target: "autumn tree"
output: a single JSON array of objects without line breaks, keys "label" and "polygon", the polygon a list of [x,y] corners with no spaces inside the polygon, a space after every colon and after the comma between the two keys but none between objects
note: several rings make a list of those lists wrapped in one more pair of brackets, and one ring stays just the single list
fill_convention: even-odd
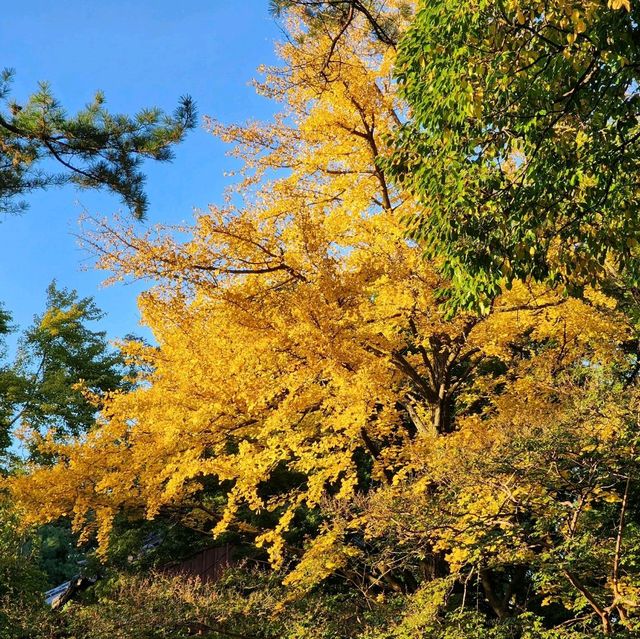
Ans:
[{"label": "autumn tree", "polygon": [[422,244],[429,259],[440,258],[442,273],[451,280],[452,306],[466,308],[484,306],[513,280],[530,278],[565,287],[570,293],[579,293],[585,285],[607,280],[612,269],[624,272],[628,285],[637,286],[639,270],[637,247],[640,231],[636,212],[638,205],[639,123],[640,5],[632,0],[607,0],[538,2],[525,0],[462,2],[455,0],[419,1],[416,17],[399,46],[396,74],[412,115],[396,135],[396,151],[386,167],[420,198],[423,206],[407,219],[413,237]]},{"label": "autumn tree", "polygon": [[[637,336],[615,299],[586,286],[583,299],[567,298],[550,286],[518,281],[481,314],[465,311],[451,317],[443,293],[449,282],[406,234],[402,220],[420,214],[420,205],[390,182],[384,159],[405,106],[393,83],[394,49],[375,35],[365,14],[354,15],[346,39],[323,31],[299,2],[285,13],[290,39],[279,48],[284,66],[268,70],[258,89],[281,102],[282,114],[269,124],[209,125],[246,163],[241,182],[224,207],[199,213],[185,240],[162,228],[140,235],[130,228],[99,222],[86,239],[116,278],[146,277],[155,285],[139,299],[144,322],[152,329],[158,345],[124,344],[123,352],[139,369],[136,388],[108,395],[97,426],[81,439],[40,441],[41,450],[59,460],[54,466],[32,465],[30,475],[12,478],[10,487],[29,524],[70,514],[85,537],[95,533],[104,552],[116,517],[151,518],[174,512],[185,524],[219,533],[235,529],[265,549],[287,588],[279,604],[322,590],[353,596],[354,619],[364,610],[380,612],[381,626],[351,624],[346,636],[525,637],[584,637],[638,629],[637,363],[633,348]],[[407,28],[406,2],[385,2],[383,9],[398,28]]]}]

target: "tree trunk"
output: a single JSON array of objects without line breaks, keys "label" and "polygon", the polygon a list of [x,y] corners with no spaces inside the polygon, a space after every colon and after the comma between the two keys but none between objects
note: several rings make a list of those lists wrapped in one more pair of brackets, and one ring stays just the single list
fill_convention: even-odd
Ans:
[{"label": "tree trunk", "polygon": [[447,391],[447,387],[445,383],[440,383],[438,390],[438,397],[433,410],[433,425],[437,433],[442,434],[447,434],[452,432],[453,428],[452,420],[451,399]]}]

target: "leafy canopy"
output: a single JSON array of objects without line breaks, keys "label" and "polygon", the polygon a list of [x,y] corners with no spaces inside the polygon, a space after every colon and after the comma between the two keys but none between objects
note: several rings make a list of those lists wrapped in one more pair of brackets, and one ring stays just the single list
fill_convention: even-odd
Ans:
[{"label": "leafy canopy", "polygon": [[58,437],[83,434],[93,426],[101,397],[109,392],[131,387],[126,378],[128,371],[121,354],[110,347],[104,331],[94,330],[92,324],[104,317],[91,298],[80,298],[77,292],[59,288],[54,281],[48,288],[45,310],[21,336],[14,361],[0,367],[0,423],[6,447],[15,428],[30,431],[34,434],[56,431]]},{"label": "leafy canopy", "polygon": [[[286,13],[290,40],[280,48],[282,68],[268,69],[260,90],[280,100],[283,113],[271,124],[210,125],[246,161],[238,193],[224,206],[199,213],[181,241],[170,228],[146,233],[102,223],[88,239],[100,254],[100,264],[118,277],[148,277],[155,285],[139,299],[144,321],[154,332],[157,348],[132,342],[123,346],[126,357],[139,364],[136,388],[108,395],[96,427],[83,437],[40,442],[57,464],[31,464],[29,474],[8,481],[28,524],[72,516],[75,530],[97,536],[104,553],[118,520],[176,516],[185,524],[218,535],[230,530],[266,550],[284,585],[278,604],[317,593],[339,593],[354,598],[353,618],[370,619],[365,609],[383,617],[380,627],[352,624],[344,635],[371,637],[585,637],[638,631],[640,579],[637,560],[639,554],[637,336],[615,300],[588,286],[582,299],[568,298],[547,286],[519,283],[495,299],[487,314],[464,312],[450,318],[439,291],[448,283],[405,232],[398,219],[420,213],[413,197],[391,185],[381,158],[405,104],[398,98],[392,76],[395,52],[372,33],[365,15],[356,16],[340,39],[333,22],[324,35],[302,6]],[[387,2],[390,19],[406,28],[402,2]],[[291,636],[304,636],[307,626],[291,629]]]},{"label": "leafy canopy", "polygon": [[640,163],[640,3],[625,0],[552,0],[473,0],[420,1],[415,19],[399,46],[396,75],[411,112],[410,120],[396,134],[395,151],[386,165],[399,182],[416,194],[423,207],[407,218],[412,237],[422,244],[428,258],[442,259],[441,270],[449,280],[452,308],[483,308],[513,280],[529,278],[563,286],[573,293],[605,279],[610,269],[621,270],[635,286],[640,278],[638,247],[640,241],[638,171]]}]

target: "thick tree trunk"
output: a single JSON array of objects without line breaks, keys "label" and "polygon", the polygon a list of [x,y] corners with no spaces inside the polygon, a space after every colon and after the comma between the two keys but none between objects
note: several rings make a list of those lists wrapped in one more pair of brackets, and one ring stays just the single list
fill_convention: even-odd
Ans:
[{"label": "thick tree trunk", "polygon": [[433,425],[436,431],[440,434],[447,434],[453,431],[451,398],[447,391],[448,389],[446,384],[443,383],[439,385],[438,392],[438,397],[434,406],[433,413]]}]

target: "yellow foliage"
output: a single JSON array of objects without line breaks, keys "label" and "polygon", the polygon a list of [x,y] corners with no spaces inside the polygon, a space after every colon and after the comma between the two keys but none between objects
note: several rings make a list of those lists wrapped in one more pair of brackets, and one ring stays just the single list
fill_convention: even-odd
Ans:
[{"label": "yellow foliage", "polygon": [[[77,529],[96,530],[104,549],[114,516],[122,511],[152,518],[166,507],[209,508],[199,499],[204,479],[215,478],[226,487],[227,505],[212,513],[218,534],[239,523],[241,508],[278,513],[276,528],[259,531],[258,543],[268,547],[274,565],[279,565],[286,550],[284,538],[299,508],[315,509],[329,497],[347,503],[365,488],[357,473],[359,456],[371,458],[371,490],[382,496],[418,474],[424,483],[416,483],[416,503],[423,503],[426,487],[435,482],[447,485],[462,466],[470,471],[452,505],[466,534],[444,529],[434,539],[455,570],[470,562],[487,517],[509,532],[509,515],[521,499],[545,501],[519,482],[477,486],[472,464],[513,437],[543,425],[550,415],[562,416],[568,404],[555,401],[560,393],[578,394],[563,373],[576,365],[604,366],[622,357],[616,346],[629,332],[612,301],[599,292],[589,292],[584,300],[564,299],[556,292],[518,283],[483,317],[464,315],[446,320],[438,295],[443,283],[432,265],[423,260],[420,248],[406,240],[400,221],[416,204],[391,186],[375,160],[385,152],[385,137],[400,120],[402,111],[390,75],[393,53],[371,38],[365,24],[357,25],[331,55],[331,38],[294,38],[280,49],[285,67],[268,70],[259,90],[282,101],[283,115],[268,125],[225,126],[211,122],[214,133],[236,145],[236,153],[247,161],[239,195],[245,203],[199,213],[185,243],[176,240],[172,229],[157,229],[141,237],[130,229],[101,225],[89,240],[99,252],[101,267],[116,272],[115,278],[148,277],[158,283],[139,298],[143,322],[151,328],[158,346],[121,345],[129,360],[143,364],[135,390],[109,397],[97,428],[80,440],[50,445],[59,463],[10,480],[13,492],[33,523],[71,516]],[[344,524],[328,521],[289,576],[288,583],[310,583],[344,568],[358,552],[343,541],[348,526],[359,526],[372,535],[392,522],[371,519]],[[272,495],[261,489],[282,468],[303,478],[296,487]],[[514,535],[511,556],[522,559],[529,551]]]}]

